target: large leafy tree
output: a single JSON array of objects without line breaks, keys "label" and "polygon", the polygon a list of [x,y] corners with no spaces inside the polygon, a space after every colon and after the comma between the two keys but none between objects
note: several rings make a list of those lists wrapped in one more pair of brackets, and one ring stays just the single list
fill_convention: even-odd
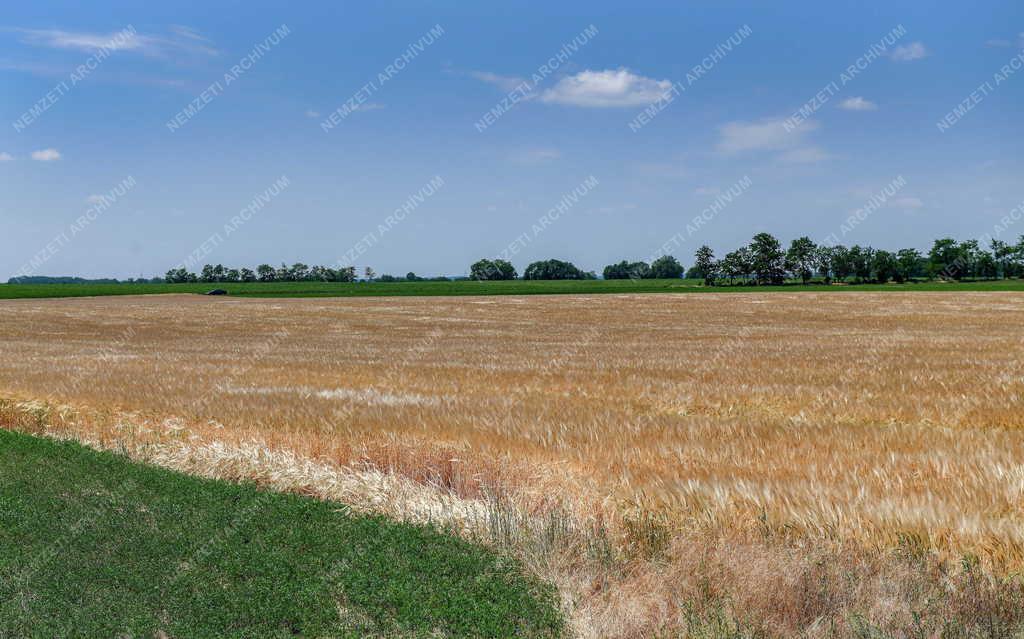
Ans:
[{"label": "large leafy tree", "polygon": [[652,278],[667,279],[677,279],[682,277],[685,271],[683,266],[674,256],[668,255],[664,255],[654,260],[650,265]]},{"label": "large leafy tree", "polygon": [[276,273],[274,268],[268,264],[261,264],[257,266],[256,272],[258,280],[262,282],[274,281],[276,278]]},{"label": "large leafy tree", "polygon": [[966,273],[967,259],[963,248],[954,238],[942,238],[934,241],[928,256],[929,260],[929,268],[933,275],[948,279],[961,280]]},{"label": "large leafy tree", "polygon": [[896,272],[894,278],[897,282],[901,282],[908,281],[923,274],[922,262],[924,258],[918,250],[910,248],[905,248],[898,251],[896,255]]},{"label": "large leafy tree", "polygon": [[523,275],[523,279],[530,280],[569,280],[590,279],[590,274],[584,272],[572,263],[555,259],[551,259],[544,261],[537,261],[528,265]]},{"label": "large leafy tree", "polygon": [[871,278],[873,266],[873,259],[875,251],[870,247],[862,247],[858,245],[854,245],[849,250],[849,261],[852,274],[861,282],[867,281]]},{"label": "large leafy tree", "polygon": [[736,278],[750,278],[754,271],[753,256],[751,249],[748,247],[742,247],[734,251],[728,253],[719,263],[718,269],[729,278],[731,283]]},{"label": "large leafy tree", "polygon": [[516,270],[512,264],[505,260],[497,259],[493,260],[485,259],[481,259],[470,266],[470,279],[479,281],[496,280],[515,280],[518,276]]},{"label": "large leafy tree", "polygon": [[753,270],[758,284],[780,284],[784,282],[785,266],[785,255],[778,240],[770,234],[761,232],[755,235],[749,247],[751,253]]},{"label": "large leafy tree", "polygon": [[835,263],[836,247],[823,245],[817,246],[813,254],[813,260],[814,266],[823,277],[826,284],[830,283],[835,272]]},{"label": "large leafy tree", "polygon": [[646,263],[641,261],[635,262],[628,262],[624,260],[616,264],[609,265],[605,267],[602,274],[604,279],[610,280],[615,279],[647,279],[653,277],[651,266]]},{"label": "large leafy tree", "polygon": [[888,251],[878,250],[873,253],[872,258],[872,271],[874,275],[874,279],[879,283],[885,283],[894,278],[898,271],[898,263],[896,255]]},{"label": "large leafy tree", "polygon": [[844,281],[853,273],[853,267],[850,253],[850,249],[843,245],[837,245],[832,248],[832,262],[833,274],[836,280],[840,281]]},{"label": "large leafy tree", "polygon": [[813,274],[816,264],[816,252],[817,246],[809,237],[805,236],[793,240],[786,255],[786,267],[798,277],[801,279],[802,283],[806,284],[810,279]]},{"label": "large leafy tree", "polygon": [[695,252],[695,267],[701,278],[703,279],[706,286],[710,286],[714,284],[718,268],[713,251],[708,245],[703,245]]}]

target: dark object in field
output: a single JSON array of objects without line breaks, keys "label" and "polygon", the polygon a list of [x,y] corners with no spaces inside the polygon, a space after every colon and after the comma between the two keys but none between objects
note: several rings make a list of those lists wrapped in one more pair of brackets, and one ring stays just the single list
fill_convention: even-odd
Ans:
[{"label": "dark object in field", "polygon": [[227,295],[228,293],[226,290],[217,288],[219,289],[213,289],[209,291],[206,292],[205,295]]}]

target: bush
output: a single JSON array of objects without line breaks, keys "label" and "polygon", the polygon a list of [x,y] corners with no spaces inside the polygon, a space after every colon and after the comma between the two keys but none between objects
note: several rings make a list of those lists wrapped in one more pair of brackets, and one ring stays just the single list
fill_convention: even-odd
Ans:
[{"label": "bush", "polygon": [[550,259],[545,261],[537,261],[530,264],[524,272],[523,279],[528,280],[573,280],[592,279],[597,276],[584,272],[571,263],[555,259]]}]

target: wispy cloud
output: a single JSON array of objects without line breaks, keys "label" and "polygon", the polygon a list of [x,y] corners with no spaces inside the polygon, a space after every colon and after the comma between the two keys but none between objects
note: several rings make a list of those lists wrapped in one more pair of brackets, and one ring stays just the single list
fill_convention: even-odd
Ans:
[{"label": "wispy cloud", "polygon": [[31,157],[33,160],[46,162],[61,159],[61,154],[55,149],[49,148],[47,149],[39,150],[31,152]]},{"label": "wispy cloud", "polygon": [[514,161],[527,164],[542,164],[551,162],[560,158],[562,153],[557,149],[551,148],[541,148],[537,149],[531,149],[524,151],[517,152],[512,154],[511,159]]},{"label": "wispy cloud", "polygon": [[13,161],[13,156],[6,152],[0,152],[0,162],[6,162]]},{"label": "wispy cloud", "polygon": [[102,33],[53,29],[38,29],[16,28],[11,30],[20,34],[22,42],[34,46],[82,51],[90,53],[102,49],[140,53],[147,56],[164,57],[174,54],[188,53],[207,55],[215,55],[219,52],[212,46],[209,40],[191,28],[175,25],[170,28],[170,33],[166,35],[149,35],[138,33],[131,27],[119,32]]},{"label": "wispy cloud", "polygon": [[[994,48],[1009,48],[1015,46],[1013,41],[1009,39],[998,38],[985,41],[986,46]],[[1024,32],[1022,32],[1017,35],[1017,46],[1024,49]]]},{"label": "wispy cloud", "polygon": [[916,210],[924,207],[923,201],[917,197],[904,197],[893,200],[892,204],[894,207],[906,210]]},{"label": "wispy cloud", "polygon": [[320,113],[317,111],[310,109],[309,109],[305,111],[304,115],[309,118],[315,119],[320,117]]},{"label": "wispy cloud", "polygon": [[792,164],[811,164],[821,162],[832,158],[829,154],[819,147],[813,146],[806,146],[793,149],[784,152],[778,155],[777,159],[782,162]]},{"label": "wispy cloud", "polygon": [[635,74],[624,68],[609,70],[596,71],[588,70],[563,78],[553,87],[544,91],[541,96],[542,102],[584,107],[633,107],[647,105],[660,99],[671,87],[670,80],[657,80]]},{"label": "wispy cloud", "polygon": [[804,135],[819,128],[815,121],[805,121],[795,129],[787,130],[783,119],[765,119],[753,122],[737,121],[729,122],[719,127],[720,137],[717,147],[719,151],[726,153],[735,153],[748,151],[779,150],[795,147],[800,144]]},{"label": "wispy cloud", "polygon": [[468,71],[466,74],[478,80],[497,87],[503,91],[510,92],[526,82],[524,78],[516,76],[506,76],[487,71]]},{"label": "wispy cloud", "polygon": [[750,152],[777,152],[775,160],[789,164],[804,164],[820,162],[831,157],[828,153],[819,147],[808,144],[804,137],[819,128],[818,122],[809,120],[802,122],[798,127],[787,129],[785,119],[764,119],[752,122],[736,121],[727,123],[719,127],[720,138],[716,147],[719,152],[727,154],[736,154]]},{"label": "wispy cloud", "polygon": [[857,111],[872,111],[878,108],[876,104],[862,97],[858,96],[856,97],[852,97],[842,101],[839,105],[839,108],[846,110]]},{"label": "wispy cloud", "polygon": [[923,43],[919,42],[913,42],[906,45],[897,47],[891,52],[891,58],[896,61],[904,62],[922,59],[928,56],[929,52]]}]

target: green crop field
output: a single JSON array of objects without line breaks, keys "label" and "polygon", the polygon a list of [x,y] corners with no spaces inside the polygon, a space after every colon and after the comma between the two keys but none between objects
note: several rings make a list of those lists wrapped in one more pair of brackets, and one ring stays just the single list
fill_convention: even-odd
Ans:
[{"label": "green crop field", "polygon": [[523,576],[513,564],[481,548],[429,528],[396,523],[377,517],[352,515],[344,505],[258,490],[254,487],[200,479],[128,461],[118,455],[0,430],[0,637],[450,637],[559,636],[562,627],[549,589]]},{"label": "green crop field", "polygon": [[649,279],[636,281],[626,280],[580,280],[538,281],[520,280],[483,282],[473,281],[375,282],[340,283],[336,282],[290,282],[151,284],[122,283],[118,284],[0,284],[0,299],[124,295],[182,293],[203,293],[215,288],[222,288],[232,296],[255,297],[328,297],[409,296],[513,295],[554,294],[662,293],[842,291],[1024,291],[1024,279],[988,280],[956,283],[936,281],[900,284],[846,284],[826,286],[821,284],[773,286],[726,286],[706,287],[698,280]]}]

